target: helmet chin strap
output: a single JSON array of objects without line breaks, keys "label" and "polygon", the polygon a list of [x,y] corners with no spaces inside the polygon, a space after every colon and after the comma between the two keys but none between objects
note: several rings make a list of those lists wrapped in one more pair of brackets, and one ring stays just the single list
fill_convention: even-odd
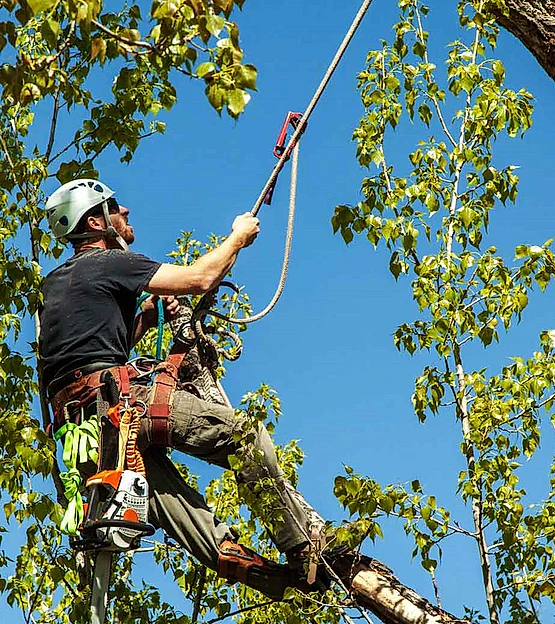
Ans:
[{"label": "helmet chin strap", "polygon": [[123,239],[113,226],[110,220],[107,201],[103,201],[102,206],[104,218],[107,225],[106,229],[102,231],[103,235],[115,239],[118,244],[123,251],[129,251],[129,246]]},{"label": "helmet chin strap", "polygon": [[108,236],[106,237],[114,238],[120,247],[124,251],[129,251],[129,246],[118,233],[113,226],[109,226],[106,230],[103,230],[103,235]]}]

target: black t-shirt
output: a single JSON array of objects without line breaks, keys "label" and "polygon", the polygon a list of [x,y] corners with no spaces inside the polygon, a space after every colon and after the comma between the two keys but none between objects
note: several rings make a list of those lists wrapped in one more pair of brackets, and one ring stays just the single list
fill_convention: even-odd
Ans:
[{"label": "black t-shirt", "polygon": [[83,366],[99,362],[121,365],[127,361],[131,350],[137,299],[161,264],[139,254],[117,250],[104,250],[100,249],[85,252],[74,256],[47,276],[43,284],[44,306],[40,319],[41,323],[40,350],[44,366],[44,384],[48,385],[53,379]]}]

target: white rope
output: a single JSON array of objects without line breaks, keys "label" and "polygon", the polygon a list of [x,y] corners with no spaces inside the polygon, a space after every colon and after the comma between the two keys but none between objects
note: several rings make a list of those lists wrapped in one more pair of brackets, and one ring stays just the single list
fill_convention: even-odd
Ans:
[{"label": "white rope", "polygon": [[291,183],[290,190],[289,212],[282,270],[277,288],[269,304],[260,312],[252,316],[241,318],[219,317],[231,323],[240,324],[248,324],[259,320],[265,316],[275,307],[283,292],[288,272],[293,233],[293,227],[296,204],[296,192],[298,165],[299,139],[306,127],[308,121],[351,41],[373,0],[364,0],[360,8],[307,107],[301,118],[280,158],[274,168],[256,202],[251,210],[251,215],[256,216],[269,191],[273,188],[279,174],[292,153]]},{"label": "white rope", "polygon": [[289,210],[281,274],[277,288],[270,302],[263,310],[256,314],[251,316],[239,319],[226,319],[234,323],[252,323],[259,320],[268,314],[275,306],[279,300],[283,292],[288,272],[293,237],[295,212],[296,206],[296,193],[299,151],[299,141],[294,146],[292,157]]}]

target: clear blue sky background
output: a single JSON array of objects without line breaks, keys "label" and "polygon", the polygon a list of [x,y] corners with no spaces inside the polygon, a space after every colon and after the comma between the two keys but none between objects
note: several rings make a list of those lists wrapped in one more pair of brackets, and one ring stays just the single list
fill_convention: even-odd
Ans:
[{"label": "clear blue sky background", "polygon": [[[455,494],[458,471],[464,467],[458,449],[460,430],[452,415],[419,425],[410,405],[414,379],[426,363],[426,356],[410,357],[395,350],[392,335],[398,324],[414,320],[418,314],[407,281],[396,283],[387,268],[387,257],[361,238],[347,248],[340,237],[332,234],[330,219],[336,204],[358,202],[360,181],[367,173],[357,165],[351,134],[363,112],[356,89],[356,74],[364,67],[366,52],[391,35],[398,11],[392,0],[376,0],[315,113],[302,144],[293,257],[287,287],[277,310],[246,333],[244,355],[230,369],[224,385],[235,404],[245,392],[266,381],[280,393],[284,412],[275,436],[279,442],[299,438],[306,455],[299,487],[324,517],[337,521],[347,517],[333,496],[333,480],[346,464],[384,484],[419,478],[426,492],[436,494],[439,504],[452,508],[463,525],[471,529],[470,511],[459,504]],[[273,166],[272,147],[286,111],[304,109],[359,6],[358,0],[284,0],[272,3],[248,1],[237,16],[247,60],[259,68],[258,91],[239,122],[217,116],[206,101],[201,86],[178,75],[179,102],[168,117],[168,134],[144,142],[130,166],[120,165],[114,152],[100,160],[101,178],[129,208],[137,237],[134,249],[162,261],[181,230],[194,230],[197,238],[227,233],[234,216],[251,208]],[[497,55],[507,66],[507,83],[514,88],[526,87],[537,98],[533,127],[523,140],[498,141],[498,164],[520,164],[521,188],[517,208],[497,209],[492,219],[491,240],[510,258],[517,243],[540,244],[553,235],[552,196],[555,86],[520,43],[506,32],[501,35]],[[279,274],[287,209],[288,181],[284,171],[272,206],[261,209],[262,231],[255,245],[242,253],[235,270],[235,280],[248,288],[255,311],[264,307],[273,293]],[[446,544],[438,578],[444,609],[462,615],[463,605],[485,609],[475,544],[455,537]],[[469,363],[476,368],[488,364],[495,373],[513,355],[528,355],[536,348],[540,330],[553,327],[550,292],[532,299],[522,324],[489,351],[475,350]],[[384,524],[385,540],[365,550],[393,568],[403,583],[432,599],[433,591],[428,575],[410,556],[413,547],[397,521]],[[443,70],[447,43],[459,37],[455,0],[430,0],[431,12],[427,22],[433,61]],[[393,139],[389,159],[406,172],[406,153],[428,133],[421,125],[402,124]],[[544,442],[544,453],[527,470],[529,492],[544,498],[549,486],[546,469],[551,450]],[[218,471],[192,460],[191,467],[205,478],[216,475]],[[143,578],[150,583],[159,577],[143,554]],[[175,591],[175,598],[186,611],[188,603]]]}]

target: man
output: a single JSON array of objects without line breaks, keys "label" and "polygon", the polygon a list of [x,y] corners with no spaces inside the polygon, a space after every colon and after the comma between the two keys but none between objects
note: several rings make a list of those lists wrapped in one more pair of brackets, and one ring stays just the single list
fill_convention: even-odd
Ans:
[{"label": "man", "polygon": [[[43,288],[44,306],[41,316],[40,352],[43,368],[43,382],[54,410],[56,430],[68,421],[86,417],[88,401],[102,385],[101,372],[110,370],[122,385],[122,375],[130,374],[125,365],[134,344],[152,323],[152,301],[136,319],[137,298],[144,291],[164,298],[167,318],[175,315],[178,308],[177,295],[206,293],[218,285],[233,265],[240,251],[252,244],[259,232],[259,220],[247,213],[234,219],[231,232],[222,244],[188,266],[164,264],[129,251],[128,246],[134,242],[134,231],[129,222],[129,210],[118,204],[111,189],[96,180],[79,179],[62,186],[47,200],[46,208],[49,224],[56,238],[68,239],[74,247],[74,255],[46,277]],[[271,477],[280,493],[284,516],[273,536],[276,545],[287,557],[292,567],[275,564],[236,544],[231,529],[214,517],[201,495],[186,484],[156,438],[153,422],[147,411],[142,419],[138,445],[141,450],[150,488],[149,521],[161,528],[201,562],[232,581],[239,580],[276,598],[282,597],[285,587],[298,584],[311,533],[320,529],[323,521],[285,480],[279,467],[271,439],[262,425],[256,433],[253,448],[263,457],[261,464],[247,464],[237,477],[247,485],[265,477]],[[231,408],[206,402],[186,391],[175,390],[171,399],[165,433],[165,445],[228,469],[228,456],[239,449],[232,435],[242,427]],[[150,389],[131,378],[132,400],[148,402]]]}]

